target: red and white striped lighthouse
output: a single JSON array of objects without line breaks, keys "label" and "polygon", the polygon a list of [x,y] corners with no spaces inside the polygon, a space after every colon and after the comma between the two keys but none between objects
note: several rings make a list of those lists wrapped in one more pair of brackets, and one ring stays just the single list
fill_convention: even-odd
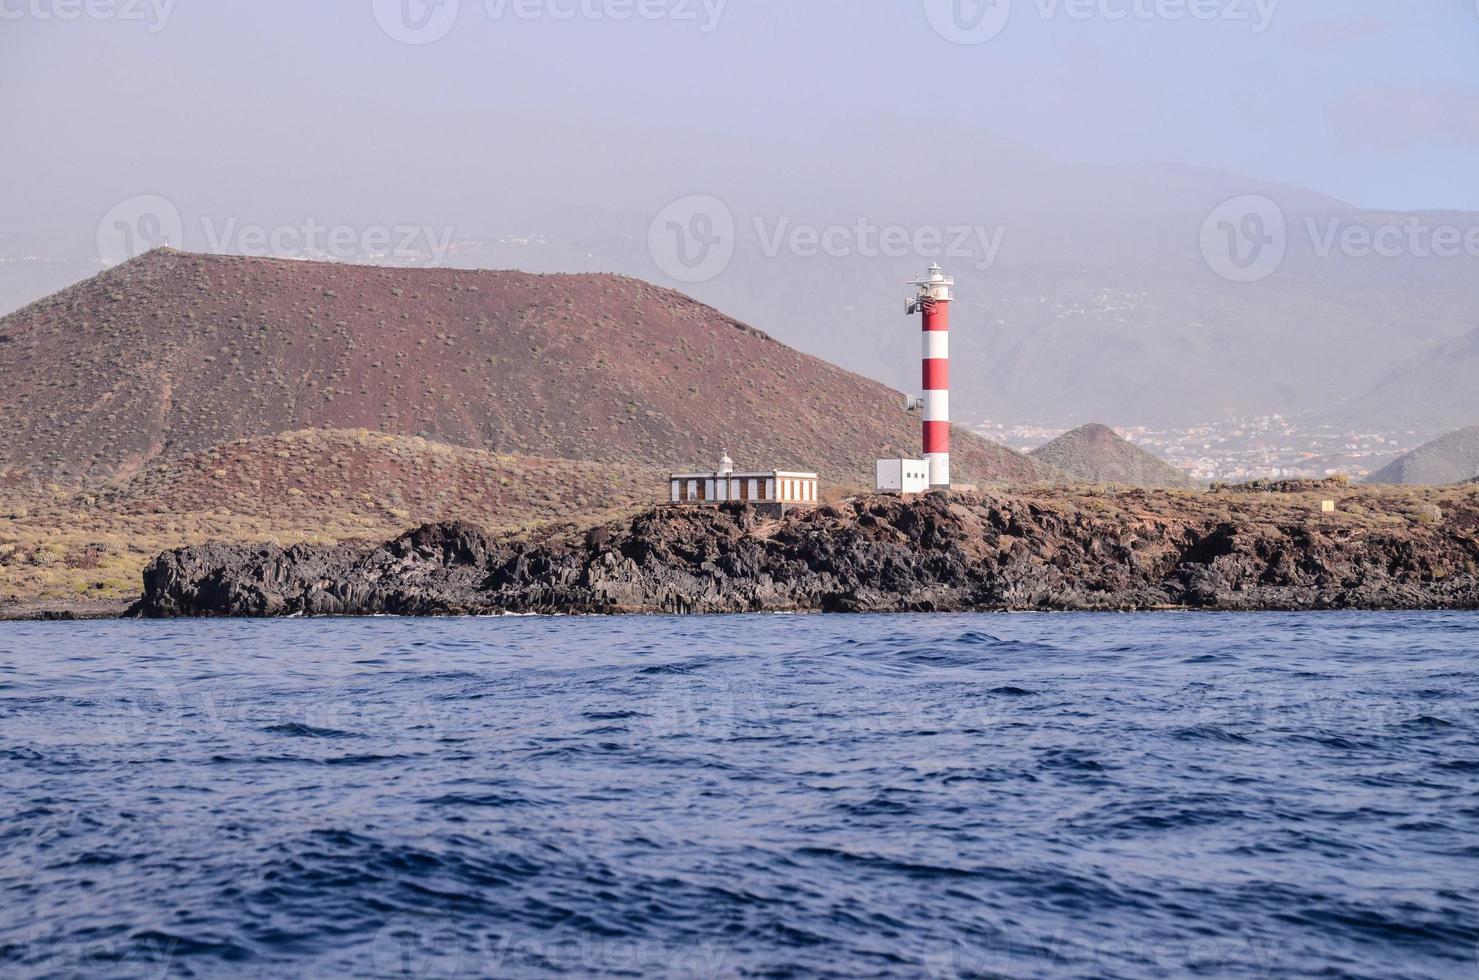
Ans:
[{"label": "red and white striped lighthouse", "polygon": [[949,337],[950,307],[953,301],[954,278],[945,275],[938,264],[932,264],[925,278],[910,282],[918,288],[917,297],[909,304],[909,313],[922,312],[923,360],[923,452],[929,471],[929,483],[932,489],[950,488]]}]

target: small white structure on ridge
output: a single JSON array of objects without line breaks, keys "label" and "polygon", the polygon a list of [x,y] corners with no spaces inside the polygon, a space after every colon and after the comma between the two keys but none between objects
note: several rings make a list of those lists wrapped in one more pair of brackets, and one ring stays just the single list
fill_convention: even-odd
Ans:
[{"label": "small white structure on ridge", "polygon": [[881,492],[891,492],[907,494],[923,493],[930,489],[929,464],[926,460],[903,459],[877,460],[876,467],[876,489]]},{"label": "small white structure on ridge", "polygon": [[815,473],[772,470],[751,472],[736,472],[733,461],[726,452],[721,459],[718,469],[712,472],[675,472],[670,475],[670,504],[684,506],[710,506],[728,502],[737,502],[768,506],[785,510],[797,507],[810,507],[819,504],[818,486],[819,476]]}]

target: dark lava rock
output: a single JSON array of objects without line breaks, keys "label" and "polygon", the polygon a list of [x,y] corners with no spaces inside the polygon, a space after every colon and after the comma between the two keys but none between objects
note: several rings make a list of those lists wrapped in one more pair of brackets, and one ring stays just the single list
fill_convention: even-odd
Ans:
[{"label": "dark lava rock", "polygon": [[738,503],[714,509],[659,508],[622,523],[564,535],[496,536],[464,523],[427,525],[376,548],[202,546],[164,553],[145,571],[145,594],[132,613],[143,616],[426,615],[518,613],[729,613],[759,611],[873,612],[1007,610],[1479,608],[1479,517],[1473,505],[1437,524],[1401,523],[1383,517],[1326,519],[1299,497],[1275,505],[1254,497],[1241,512],[1216,495],[1135,491],[1115,497],[946,493],[909,498],[873,495],[771,521]]}]

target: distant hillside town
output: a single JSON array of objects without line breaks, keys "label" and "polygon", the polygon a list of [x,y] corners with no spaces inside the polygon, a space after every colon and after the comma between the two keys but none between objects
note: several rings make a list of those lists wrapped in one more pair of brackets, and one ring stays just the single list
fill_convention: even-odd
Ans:
[{"label": "distant hillside town", "polygon": [[[1179,428],[1159,428],[1142,425],[1116,426],[1117,434],[1199,480],[1235,481],[1257,479],[1319,479],[1341,473],[1357,479],[1370,475],[1427,441],[1434,434],[1413,430],[1385,431],[1358,431],[1277,414],[1230,419]],[[1066,426],[1039,423],[984,420],[970,427],[979,435],[1022,452],[1030,452],[1063,435]]]}]

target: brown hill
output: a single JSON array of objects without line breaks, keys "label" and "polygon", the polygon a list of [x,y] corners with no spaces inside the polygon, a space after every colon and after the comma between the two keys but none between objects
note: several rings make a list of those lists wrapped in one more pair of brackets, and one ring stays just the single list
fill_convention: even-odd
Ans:
[{"label": "brown hill", "polygon": [[1414,450],[1368,477],[1365,482],[1371,484],[1442,485],[1458,483],[1479,477],[1479,425],[1447,434]]},{"label": "brown hill", "polygon": [[1089,424],[1068,432],[1031,453],[1032,458],[1061,470],[1075,479],[1090,483],[1120,484],[1140,487],[1187,488],[1196,485],[1191,477],[1117,435],[1111,428],[1100,424]]},{"label": "brown hill", "polygon": [[[154,457],[199,452],[226,441],[304,429],[368,429],[501,453],[666,467],[708,464],[726,447],[743,465],[817,468],[829,483],[870,481],[873,458],[918,452],[918,424],[888,388],[801,353],[678,293],[619,276],[386,268],[191,254],[161,248],[0,320],[0,470],[23,470],[48,479],[104,478],[135,473]],[[959,478],[979,482],[1028,481],[1052,476],[1041,464],[961,431],[956,435]]]}]

